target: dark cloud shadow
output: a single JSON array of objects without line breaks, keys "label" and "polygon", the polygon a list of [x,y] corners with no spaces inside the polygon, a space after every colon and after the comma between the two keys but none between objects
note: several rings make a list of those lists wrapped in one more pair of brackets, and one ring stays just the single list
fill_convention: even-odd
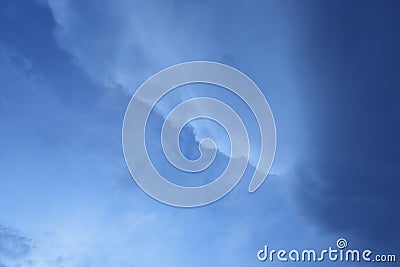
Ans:
[{"label": "dark cloud shadow", "polygon": [[400,247],[399,235],[400,216],[398,212],[400,180],[400,166],[399,162],[400,148],[400,75],[400,39],[398,33],[400,23],[398,2],[354,2],[348,3],[340,1],[315,5],[307,11],[314,13],[309,20],[310,28],[304,35],[310,38],[301,55],[302,60],[297,63],[298,81],[305,95],[304,102],[309,116],[308,127],[312,139],[309,149],[302,156],[293,175],[297,182],[294,188],[300,213],[324,228],[335,233],[345,233],[358,241],[360,245],[396,249]]}]

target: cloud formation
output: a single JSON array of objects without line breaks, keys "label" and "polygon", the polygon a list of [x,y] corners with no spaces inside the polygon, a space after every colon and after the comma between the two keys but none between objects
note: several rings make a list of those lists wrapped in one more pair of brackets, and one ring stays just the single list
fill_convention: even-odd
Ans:
[{"label": "cloud formation", "polygon": [[[309,247],[322,244],[344,233],[361,244],[396,247],[399,242],[389,237],[398,235],[399,218],[394,203],[398,203],[398,119],[398,49],[396,8],[356,4],[330,6],[334,4],[305,5],[260,3],[249,5],[229,1],[229,13],[225,1],[170,1],[159,6],[160,2],[104,1],[50,1],[45,11],[17,14],[27,26],[41,20],[44,13],[56,21],[46,21],[48,27],[27,28],[24,32],[13,24],[1,23],[2,29],[10,28],[11,36],[21,36],[14,49],[0,49],[0,117],[5,125],[1,132],[1,148],[8,152],[0,154],[2,177],[0,209],[8,219],[30,233],[39,247],[32,256],[35,266],[71,265],[76,266],[184,266],[190,263],[198,265],[239,266],[252,265],[255,251],[267,241],[283,247],[292,245]],[[120,146],[120,133],[124,109],[130,97],[108,87],[122,87],[125,92],[134,91],[142,81],[158,70],[179,62],[200,59],[220,60],[244,70],[262,87],[276,116],[278,131],[278,150],[275,166],[279,166],[279,175],[271,175],[257,194],[245,195],[248,184],[246,180],[222,200],[204,209],[182,210],[164,206],[148,197],[131,180],[124,164]],[[199,137],[218,133],[194,124],[184,129],[182,136],[185,153],[195,158]],[[31,242],[18,233],[3,231],[5,237],[20,253],[17,262],[32,254]],[[95,86],[80,75],[76,65],[94,81]],[[57,52],[51,31],[53,25],[57,44],[64,53]],[[150,138],[158,138],[158,128],[151,128]],[[161,107],[155,118],[157,122],[165,117]],[[293,195],[293,206],[286,203]],[[25,36],[31,41],[23,47]],[[192,96],[181,94],[176,100]],[[31,56],[21,56],[19,49]],[[38,61],[47,67],[37,68]],[[69,57],[76,63],[70,67]],[[301,219],[294,212],[296,206]]]}]

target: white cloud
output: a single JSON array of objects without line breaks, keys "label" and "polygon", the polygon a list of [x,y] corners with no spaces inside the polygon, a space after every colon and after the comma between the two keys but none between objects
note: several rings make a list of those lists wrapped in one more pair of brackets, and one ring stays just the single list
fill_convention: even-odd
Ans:
[{"label": "white cloud", "polygon": [[[207,29],[212,27],[209,17],[211,10],[206,10],[205,4],[186,3],[180,6],[179,1],[170,1],[166,2],[150,1],[145,3],[136,1],[111,1],[100,0],[90,4],[80,1],[58,1],[48,0],[56,25],[55,34],[58,44],[72,56],[75,62],[87,72],[95,80],[109,87],[121,86],[132,91],[149,76],[163,67],[189,59],[202,59],[202,56],[210,55],[211,51],[206,43],[212,40],[203,38],[208,36]],[[196,20],[202,20],[202,27],[193,27]]]}]

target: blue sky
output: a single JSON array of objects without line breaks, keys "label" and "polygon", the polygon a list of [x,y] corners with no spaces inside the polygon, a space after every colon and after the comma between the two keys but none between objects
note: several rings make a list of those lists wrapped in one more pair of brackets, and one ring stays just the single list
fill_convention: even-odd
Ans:
[{"label": "blue sky", "polygon": [[[278,263],[259,263],[255,253],[266,244],[278,248],[324,248],[334,245],[338,237],[346,237],[351,247],[368,248],[379,252],[398,253],[400,232],[399,200],[400,108],[400,72],[399,4],[395,1],[303,1],[255,1],[250,4],[243,1],[104,1],[0,0],[0,266],[242,266],[283,265]],[[237,187],[225,197],[211,205],[192,209],[175,208],[159,203],[141,191],[132,179],[123,159],[121,135],[124,112],[134,91],[151,75],[170,65],[193,60],[209,60],[228,64],[242,71],[254,80],[264,93],[274,114],[277,130],[277,153],[270,175],[256,193],[248,194],[247,189],[253,170],[251,166]],[[202,136],[220,136],[216,126],[199,123],[183,131],[181,138],[183,151],[190,157],[197,154],[193,148]],[[155,123],[164,117],[162,105],[154,115]],[[191,90],[179,93],[182,99],[192,96]],[[167,99],[164,108],[168,108],[177,99]],[[166,168],[156,154],[153,160]],[[157,136],[156,125],[150,136]],[[215,172],[224,167],[222,163],[217,165]],[[218,140],[222,147],[227,147],[223,140]]]}]

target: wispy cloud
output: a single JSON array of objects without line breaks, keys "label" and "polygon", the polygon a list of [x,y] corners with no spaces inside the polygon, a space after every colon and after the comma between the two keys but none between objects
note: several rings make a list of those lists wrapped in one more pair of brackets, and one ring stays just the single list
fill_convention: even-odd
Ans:
[{"label": "wispy cloud", "polygon": [[153,72],[159,69],[155,66],[162,66],[170,62],[173,57],[175,44],[173,38],[165,38],[165,32],[174,33],[177,29],[171,24],[175,19],[174,2],[164,3],[162,10],[149,3],[137,5],[134,1],[121,1],[117,4],[106,1],[98,1],[95,6],[79,1],[49,1],[49,5],[53,14],[56,24],[55,36],[60,47],[72,55],[74,61],[81,67],[95,80],[108,87],[116,87],[121,86],[130,91]]},{"label": "wispy cloud", "polygon": [[18,230],[0,224],[0,265],[7,266],[32,266],[32,261],[30,260],[30,256],[32,252],[33,247],[32,240],[24,235]]}]

